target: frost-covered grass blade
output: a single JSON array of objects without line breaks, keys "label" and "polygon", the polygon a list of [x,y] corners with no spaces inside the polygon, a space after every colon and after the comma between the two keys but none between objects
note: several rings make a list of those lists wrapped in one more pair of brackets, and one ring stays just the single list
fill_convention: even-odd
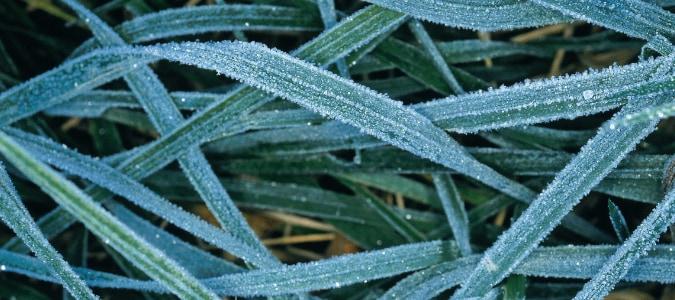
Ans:
[{"label": "frost-covered grass blade", "polygon": [[76,186],[54,170],[36,160],[8,136],[0,132],[0,150],[6,158],[26,176],[52,197],[56,201],[83,223],[93,232],[112,246],[152,278],[163,284],[176,295],[187,298],[202,299],[217,299],[214,293],[200,283],[191,275],[173,261],[169,259],[159,250],[153,247],[133,233],[130,229],[93,201]]},{"label": "frost-covered grass blade", "polygon": [[58,252],[53,247],[42,234],[19,197],[3,165],[0,165],[0,199],[3,203],[0,206],[0,216],[5,224],[11,227],[12,229],[31,250],[39,257],[41,261],[48,265],[53,275],[57,276],[71,295],[79,299],[97,299],[97,297],[78,276]]}]

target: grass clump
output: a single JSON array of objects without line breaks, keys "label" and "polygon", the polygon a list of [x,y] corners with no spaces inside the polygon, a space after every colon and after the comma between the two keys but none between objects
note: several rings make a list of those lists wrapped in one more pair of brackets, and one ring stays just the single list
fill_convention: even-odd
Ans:
[{"label": "grass clump", "polygon": [[672,1],[528,1],[380,0],[222,1],[124,0],[120,1],[28,0],[0,2],[0,155],[0,217],[7,226],[0,229],[0,297],[27,299],[78,298],[212,299],[226,297],[274,297],[338,299],[483,299],[643,297],[672,297],[675,278],[675,192],[673,188],[675,77],[675,16]]}]

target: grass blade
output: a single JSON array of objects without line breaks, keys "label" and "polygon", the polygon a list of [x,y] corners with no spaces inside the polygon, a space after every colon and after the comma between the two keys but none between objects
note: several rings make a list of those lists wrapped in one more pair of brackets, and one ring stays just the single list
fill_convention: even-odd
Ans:
[{"label": "grass blade", "polygon": [[[147,14],[125,22],[114,28],[116,33],[129,43],[137,43],[172,37],[222,31],[249,30],[257,31],[270,30],[297,31],[313,31],[322,29],[319,17],[310,11],[284,6],[228,4],[224,5],[210,5],[169,9]],[[72,55],[77,56],[101,46],[100,42],[90,39],[82,44]]]},{"label": "grass blade", "polygon": [[454,93],[458,95],[464,93],[464,89],[461,87],[436,46],[421,22],[414,19],[408,22],[410,29],[426,51],[431,57],[434,65],[443,76],[443,78]]},{"label": "grass blade", "polygon": [[[150,145],[128,157],[117,167],[132,178],[141,178],[150,174],[168,163],[180,155],[187,145],[194,145],[206,138],[230,119],[239,115],[268,100],[268,95],[253,88],[240,86],[196,114],[171,133],[160,138],[155,145]],[[294,53],[299,57],[321,65],[326,65],[330,63],[372,40],[380,34],[388,31],[402,22],[404,18],[402,14],[390,11],[373,6],[369,6],[303,46]],[[74,220],[66,215],[62,210],[57,209],[47,215],[38,222],[47,236],[51,236],[67,228]],[[59,76],[57,70],[41,77],[51,84]],[[20,90],[15,92],[21,94],[29,92],[34,86],[28,84]],[[0,94],[0,103],[5,99],[13,99],[12,94]],[[78,71],[77,63],[68,63],[68,70]],[[22,111],[23,116],[34,113],[41,108],[35,108],[29,111]],[[98,59],[101,55],[84,55],[90,59]],[[82,85],[65,86],[68,90]],[[127,61],[127,68],[119,68],[123,70],[128,70],[128,64],[137,61]],[[82,57],[72,60],[81,63]],[[49,104],[41,104],[41,107],[52,106]],[[106,52],[100,50],[93,53]],[[77,79],[70,83],[78,83]],[[145,61],[138,60],[139,64]],[[54,91],[48,89],[44,92]]]},{"label": "grass blade", "polygon": [[205,299],[217,299],[214,293],[205,287],[178,265],[163,254],[133,233],[129,228],[120,222],[92,200],[71,182],[65,179],[58,173],[33,158],[4,133],[0,133],[0,150],[7,159],[32,181],[39,186],[63,207],[86,225],[88,229],[104,240],[109,242],[113,247],[152,278],[160,282],[177,295],[184,298]]},{"label": "grass blade", "polygon": [[607,261],[592,279],[584,285],[583,289],[576,295],[574,299],[597,299],[606,296],[623,277],[627,274],[629,270],[636,262],[638,258],[642,256],[656,244],[661,234],[667,230],[669,225],[675,223],[675,189],[671,188],[665,197],[638,227],[628,239],[617,250]]},{"label": "grass blade", "polygon": [[527,278],[521,275],[514,275],[509,277],[504,287],[504,300],[526,300],[526,292]]},{"label": "grass blade", "polygon": [[[618,248],[614,246],[563,246],[559,247],[544,247],[536,249],[519,265],[514,269],[514,273],[525,276],[548,277],[574,279],[591,278]],[[426,299],[434,297],[442,292],[459,284],[478,266],[480,255],[474,255],[442,263],[415,273],[402,280],[383,295],[380,299]],[[633,265],[624,280],[637,282],[642,281],[647,281],[667,283],[674,281],[674,274],[662,268],[661,262],[672,261],[672,255],[673,247],[663,245],[657,247],[647,255],[639,259],[637,263]]]},{"label": "grass blade", "polygon": [[[233,42],[229,43],[205,44],[186,43],[147,48],[153,53],[203,67],[210,67],[250,84],[307,107],[314,111],[333,117],[363,130],[381,139],[408,151],[436,162],[480,181],[515,198],[527,199],[532,197],[532,191],[513,182],[476,161],[465,153],[463,149],[440,130],[423,117],[384,96],[306,64],[276,51],[271,51],[256,45]],[[219,53],[218,61],[229,61],[229,65],[215,65],[210,61],[203,60],[200,52]],[[263,72],[262,65],[276,66],[268,72]],[[300,77],[304,82],[297,82]],[[458,163],[457,156],[462,158]]]},{"label": "grass blade", "polygon": [[390,9],[408,14],[416,18],[453,27],[463,28],[481,31],[496,31],[540,26],[551,24],[572,21],[572,18],[566,16],[561,13],[547,9],[533,3],[507,0],[503,1],[477,2],[465,3],[464,1],[450,0],[437,1],[433,0],[407,1],[397,0],[368,0],[368,2]]},{"label": "grass blade", "polygon": [[4,167],[0,164],[0,199],[3,203],[0,207],[0,217],[21,239],[53,273],[63,284],[70,294],[77,299],[98,299],[93,293],[71,268],[59,253],[50,244],[40,231],[27,210],[21,201]]},{"label": "grass blade", "polygon": [[[185,211],[179,207],[158,195],[132,179],[111,167],[95,159],[65,148],[47,139],[32,135],[16,130],[9,130],[8,134],[18,141],[21,145],[38,159],[42,160],[68,172],[75,174],[128,199],[135,204],[159,216],[178,227],[183,229],[202,239],[236,255],[255,265],[264,266],[276,265],[276,260],[271,255],[267,256],[256,252],[251,246],[228,232],[223,231],[207,223],[198,217]],[[107,193],[88,189],[90,193],[99,199],[108,197]]]},{"label": "grass blade", "polygon": [[471,254],[472,250],[469,240],[469,223],[467,214],[462,200],[455,184],[450,175],[442,174],[433,175],[433,181],[440,199],[449,224],[453,232],[453,235],[463,256],[467,256]]},{"label": "grass blade", "polygon": [[[522,261],[578,202],[628,154],[635,146],[640,141],[655,129],[656,122],[619,129],[610,129],[608,122],[602,126],[595,137],[590,140],[564,169],[557,174],[554,180],[537,198],[509,229],[484,254],[479,266],[463,284],[461,289],[452,297],[459,300],[463,297],[478,296],[483,294],[505,277],[515,265]],[[625,114],[670,98],[659,95],[650,101],[646,101],[630,104],[622,109],[614,119],[618,118]]]},{"label": "grass blade", "polygon": [[[325,28],[329,29],[337,24],[335,4],[333,0],[317,0],[317,4]],[[347,66],[344,58],[337,60],[336,65],[339,75],[345,78],[350,78],[349,70]]]},{"label": "grass blade", "polygon": [[657,5],[638,0],[623,0],[613,1],[610,3],[599,0],[593,0],[581,2],[572,2],[561,0],[536,0],[532,2],[547,8],[553,9],[575,18],[584,20],[636,37],[648,40],[659,34],[672,38],[675,37],[675,15]]},{"label": "grass blade", "polygon": [[618,238],[622,242],[626,240],[630,234],[626,221],[618,206],[615,205],[613,201],[609,200],[608,205],[609,215],[612,226]]},{"label": "grass blade", "polygon": [[[178,158],[179,162],[185,173],[193,184],[203,200],[222,226],[237,238],[245,242],[251,247],[269,258],[273,257],[257,238],[240,213],[227,193],[217,179],[205,157],[197,148],[191,148],[185,156]],[[149,116],[151,121],[161,134],[165,134],[175,128],[178,122],[183,120],[182,115],[171,99],[166,89],[151,69],[146,66],[141,66],[136,70],[124,76],[125,80]],[[75,0],[62,0],[84,20],[92,30],[99,42],[105,46],[125,46],[124,40],[94,14],[89,11]]]},{"label": "grass blade", "polygon": [[419,230],[413,226],[405,219],[395,213],[392,208],[385,204],[379,199],[364,187],[343,180],[342,183],[346,185],[358,195],[364,198],[366,204],[374,210],[385,222],[387,224],[393,228],[410,243],[423,241],[427,239]]}]

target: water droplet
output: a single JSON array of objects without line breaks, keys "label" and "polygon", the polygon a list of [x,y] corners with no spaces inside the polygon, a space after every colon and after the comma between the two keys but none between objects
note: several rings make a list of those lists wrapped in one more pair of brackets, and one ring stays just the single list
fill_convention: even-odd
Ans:
[{"label": "water droplet", "polygon": [[591,90],[584,90],[582,93],[582,95],[585,100],[589,100],[593,98],[594,96],[594,92]]},{"label": "water droplet", "polygon": [[4,265],[0,265],[0,271],[5,271],[6,270],[6,266]]}]

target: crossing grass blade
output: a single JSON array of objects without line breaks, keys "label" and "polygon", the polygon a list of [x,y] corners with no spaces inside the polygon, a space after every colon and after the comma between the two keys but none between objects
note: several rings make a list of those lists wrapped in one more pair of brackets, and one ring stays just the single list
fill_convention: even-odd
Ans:
[{"label": "crossing grass blade", "polygon": [[133,233],[130,229],[93,201],[76,186],[54,170],[36,160],[8,136],[4,133],[0,133],[0,151],[9,162],[20,170],[26,176],[85,225],[90,230],[113,247],[152,278],[163,284],[176,295],[186,298],[203,299],[218,299],[215,294],[200,283],[191,275],[173,261],[169,259],[159,250],[153,247]]},{"label": "crossing grass blade", "polygon": [[[203,200],[222,226],[234,236],[258,251],[260,256],[272,257],[253,232],[244,219],[243,215],[237,209],[230,197],[220,184],[203,154],[196,148],[191,148],[185,156],[178,158],[179,162],[185,173],[193,184]],[[174,104],[166,89],[152,70],[146,66],[139,66],[138,69],[125,75],[125,80],[140,103],[148,114],[154,126],[160,133],[165,134],[176,127],[176,123],[183,120],[181,113]],[[98,41],[105,46],[126,46],[124,40],[118,35],[99,18],[75,0],[62,0],[84,20],[92,30]]]},{"label": "crossing grass blade", "polygon": [[[214,227],[193,214],[189,213],[150,190],[121,172],[116,170],[102,162],[78,153],[70,149],[66,149],[50,140],[13,129],[6,132],[13,138],[36,158],[68,172],[82,177],[97,185],[126,198],[135,204],[159,216],[178,227],[185,230],[202,239],[232,253],[257,266],[269,266],[278,263],[270,254],[256,253],[253,247],[230,232]],[[104,199],[110,196],[107,192],[92,187],[86,190],[97,199]]]},{"label": "crossing grass blade", "polygon": [[5,224],[7,224],[38,257],[43,262],[48,265],[53,274],[60,279],[64,286],[72,296],[78,299],[97,299],[97,297],[78,276],[58,252],[47,240],[40,231],[19,197],[3,165],[0,165],[0,199],[3,203],[0,207],[0,216]]},{"label": "crossing grass blade", "polygon": [[[642,124],[620,129],[611,129],[609,123],[604,124],[599,130],[595,137],[590,140],[564,169],[558,173],[553,181],[537,198],[509,229],[484,253],[479,266],[463,284],[461,289],[453,295],[453,299],[460,299],[464,297],[479,296],[486,292],[505,277],[515,265],[522,261],[558,223],[581,199],[587,193],[618,164],[625,155],[632,151],[636,144],[650,133],[655,130],[656,122]],[[669,96],[658,95],[651,101],[628,104],[615,118],[619,118],[623,115],[650,105],[669,100]]]},{"label": "crossing grass blade", "polygon": [[656,244],[661,234],[667,230],[669,226],[675,222],[675,189],[671,188],[664,198],[644,220],[633,233],[617,250],[607,261],[592,279],[584,285],[583,289],[575,296],[575,299],[595,299],[605,297],[627,273],[633,264]]},{"label": "crossing grass blade", "polygon": [[[625,282],[655,297],[667,294],[675,266],[672,225],[673,123],[675,0],[564,1],[554,0],[371,0],[225,1],[113,0],[88,10],[76,0],[0,2],[0,152],[8,163],[0,171],[0,215],[9,227],[0,228],[1,297],[40,298],[62,287],[64,298],[78,298],[109,297],[180,298],[250,297],[314,299],[426,299],[450,296],[454,299],[601,298]],[[640,224],[632,234],[626,224]]]},{"label": "crossing grass blade", "polygon": [[[239,86],[196,114],[171,133],[160,138],[154,146],[150,145],[119,162],[118,167],[133,178],[146,176],[164,166],[180,155],[186,145],[195,145],[214,132],[214,128],[219,128],[242,113],[253,109],[269,100],[269,95],[250,87]],[[328,64],[353,51],[384,32],[387,32],[399,25],[405,18],[402,14],[371,6],[360,11],[296,50],[295,55],[306,60],[322,65]],[[64,211],[57,208],[37,222],[48,237],[60,232],[69,226],[74,220],[66,215]],[[16,99],[16,94],[28,93],[39,84],[28,84],[32,88],[25,86],[13,92],[8,91],[0,95],[10,106],[27,100],[23,98]],[[78,72],[77,64],[88,59],[97,61],[101,52],[109,53],[103,49],[76,59],[62,67],[66,72]],[[45,82],[45,92],[53,92],[52,80],[63,75],[56,71],[41,76],[35,81]],[[33,107],[29,110],[19,110],[19,115],[12,118],[18,119],[34,113],[38,110],[54,104],[41,103],[39,107]],[[76,95],[84,85],[78,84],[80,77],[70,81],[71,85],[61,86],[59,92],[75,89]],[[122,67],[117,60],[103,62],[117,67],[115,76],[120,76],[129,70]],[[140,66],[146,60],[126,60],[127,67],[137,62]],[[65,100],[62,98],[48,98],[57,102]],[[57,97],[58,93],[45,95],[49,97]],[[96,81],[93,85],[102,84],[104,81]],[[176,156],[166,155],[173,152]],[[183,135],[186,130],[191,133]],[[100,72],[102,67],[96,66]],[[112,79],[112,75],[104,80]]]},{"label": "crossing grass blade", "polygon": [[[519,265],[514,269],[513,273],[530,277],[548,277],[572,279],[578,279],[591,278],[597,271],[618,248],[612,246],[563,246],[550,248],[544,247],[535,250]],[[443,263],[414,273],[401,281],[385,293],[380,299],[421,298],[431,298],[446,290],[458,285],[478,266],[480,255],[474,255]],[[649,265],[663,259],[669,260],[673,247],[661,245],[638,260],[624,280],[636,282],[649,281],[666,283],[674,281],[672,272],[665,272],[657,266]]]},{"label": "crossing grass blade", "polygon": [[587,1],[574,3],[562,0],[535,0],[534,3],[559,11],[566,15],[591,22],[626,34],[632,36],[642,38],[648,40],[659,34],[664,35],[671,38],[675,37],[675,14],[672,13],[656,5],[644,1],[634,0],[627,0],[613,1],[610,3],[598,0]]}]

